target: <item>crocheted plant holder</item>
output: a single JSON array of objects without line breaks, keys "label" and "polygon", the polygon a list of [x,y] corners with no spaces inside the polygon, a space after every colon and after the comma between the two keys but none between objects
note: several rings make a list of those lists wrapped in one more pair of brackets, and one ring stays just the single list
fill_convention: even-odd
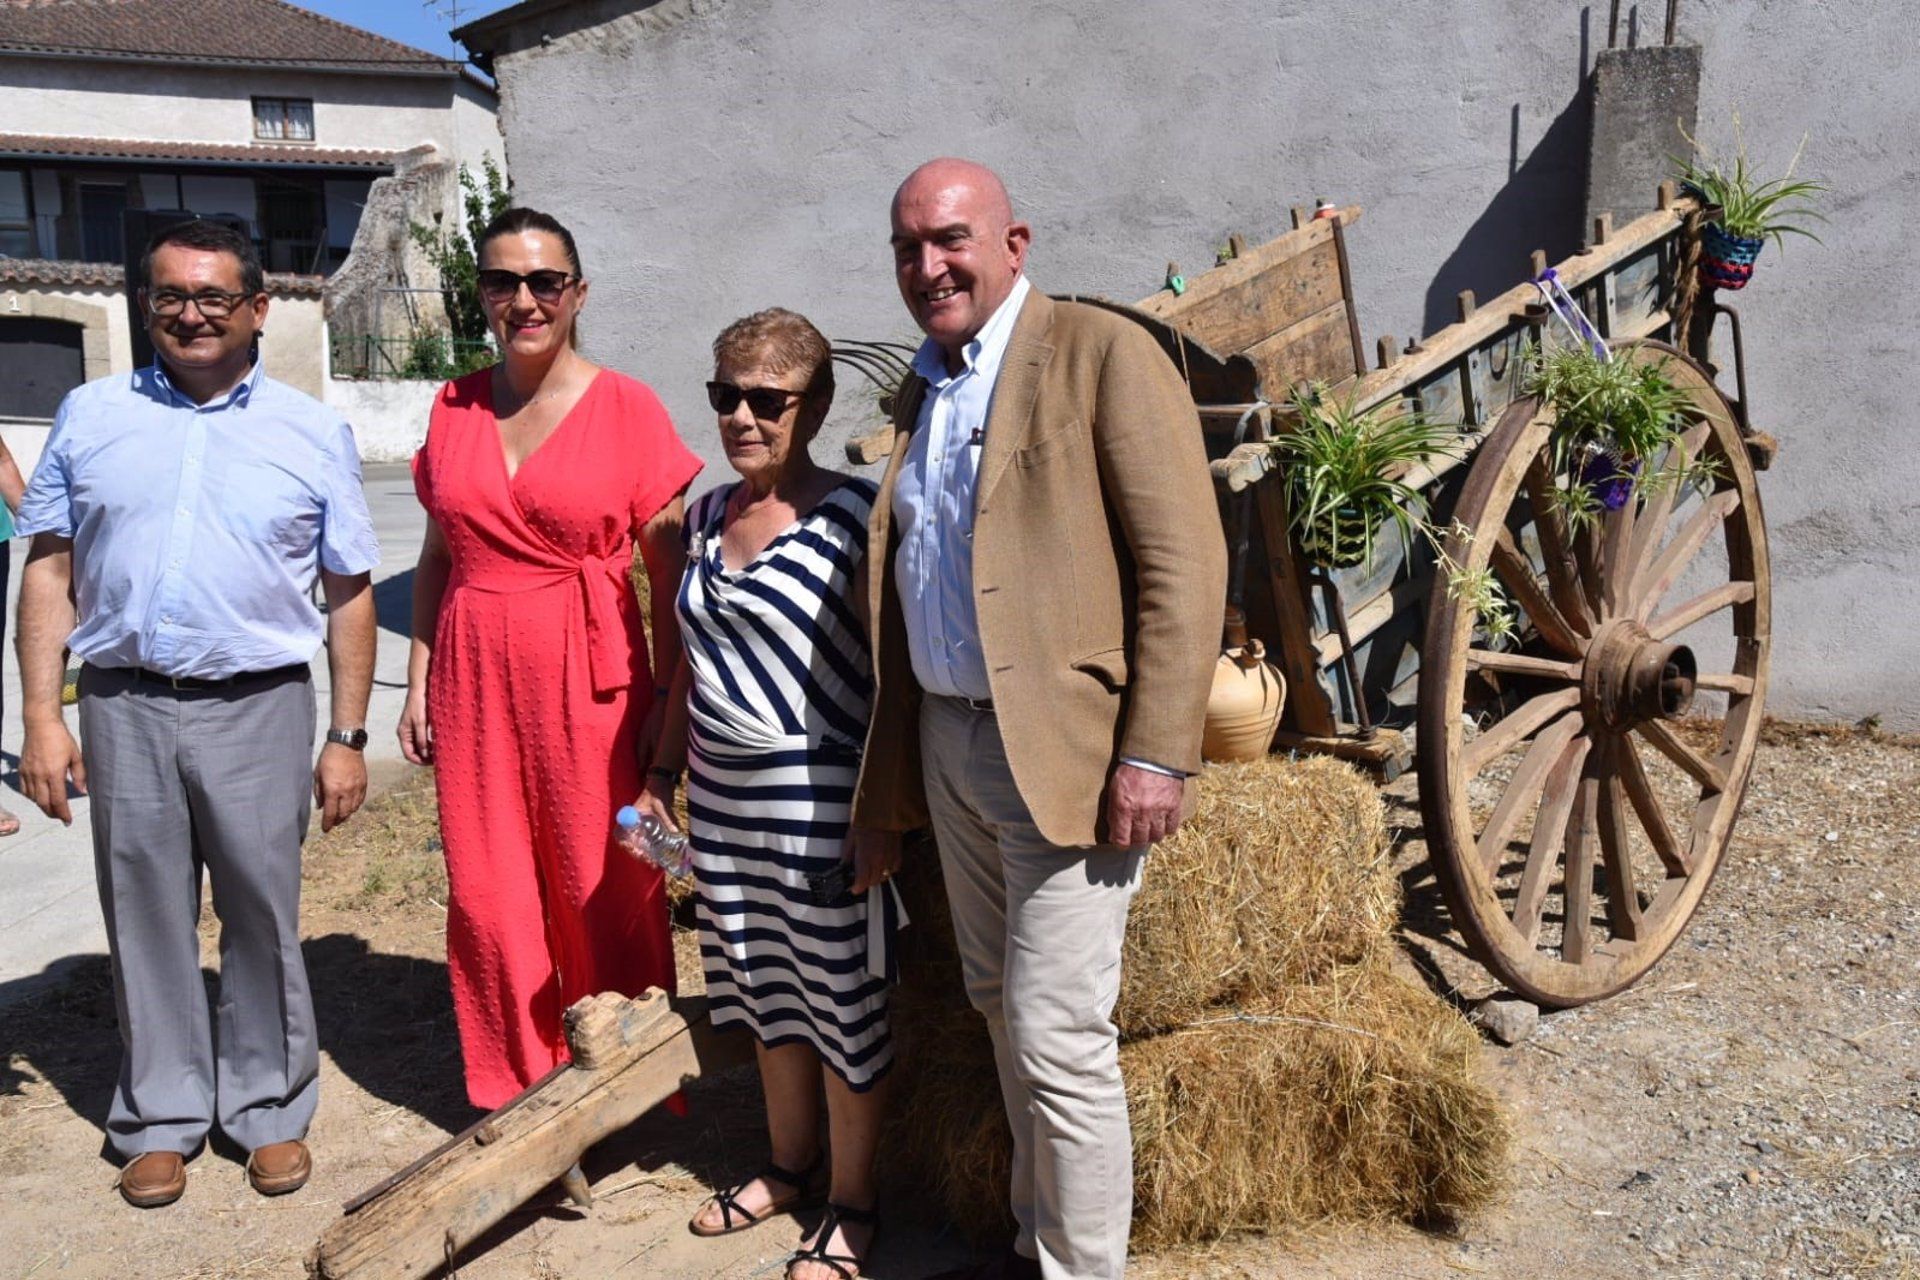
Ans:
[{"label": "crocheted plant holder", "polygon": [[1702,231],[1699,271],[1706,283],[1720,289],[1737,290],[1745,287],[1754,272],[1754,262],[1764,245],[1764,240],[1731,235],[1716,223],[1708,223]]}]

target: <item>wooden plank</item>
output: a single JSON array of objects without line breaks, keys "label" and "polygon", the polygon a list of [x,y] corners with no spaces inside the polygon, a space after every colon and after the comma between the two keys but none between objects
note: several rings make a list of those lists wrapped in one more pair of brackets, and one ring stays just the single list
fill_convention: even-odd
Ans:
[{"label": "wooden plank", "polygon": [[1244,353],[1260,373],[1262,391],[1269,400],[1283,401],[1294,384],[1303,381],[1335,382],[1353,374],[1347,302],[1336,295],[1328,305],[1248,348]]},{"label": "wooden plank", "polygon": [[568,1037],[576,1063],[556,1071],[416,1166],[351,1203],[351,1209],[325,1231],[307,1260],[309,1274],[331,1280],[417,1280],[447,1265],[451,1256],[564,1175],[590,1146],[623,1128],[681,1088],[686,1079],[749,1060],[752,1043],[740,1035],[721,1035],[711,1030],[703,999],[672,999],[655,989],[636,1001],[609,993],[585,999],[568,1010]]},{"label": "wooden plank", "polygon": [[1305,565],[1294,542],[1288,518],[1286,496],[1276,474],[1254,485],[1255,504],[1279,629],[1272,655],[1286,677],[1290,726],[1300,733],[1328,737],[1338,732],[1330,701],[1319,681],[1319,665],[1313,645],[1313,619],[1307,596]]},{"label": "wooden plank", "polygon": [[[1342,295],[1332,219],[1318,219],[1191,279],[1184,294],[1162,291],[1139,303],[1136,309],[1168,322],[1217,352],[1237,352],[1321,309]],[[1348,226],[1359,218],[1361,210],[1356,205],[1342,212]]]},{"label": "wooden plank", "polygon": [[[1363,408],[1385,402],[1486,343],[1514,322],[1511,317],[1539,295],[1528,281],[1482,304],[1473,315],[1421,340],[1419,347],[1388,367],[1369,374],[1359,383],[1358,404]],[[1554,267],[1562,283],[1571,291],[1600,276],[1652,244],[1679,231],[1685,214],[1696,206],[1693,200],[1681,200],[1670,210],[1655,210],[1616,232],[1608,242],[1561,262]]]}]

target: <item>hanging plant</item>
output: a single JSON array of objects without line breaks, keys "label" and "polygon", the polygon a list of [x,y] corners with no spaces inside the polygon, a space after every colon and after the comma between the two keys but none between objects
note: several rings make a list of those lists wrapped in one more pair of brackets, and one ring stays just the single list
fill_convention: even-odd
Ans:
[{"label": "hanging plant", "polygon": [[1683,460],[1679,445],[1691,400],[1666,376],[1665,361],[1649,364],[1603,357],[1595,350],[1582,346],[1528,352],[1527,393],[1540,396],[1556,410],[1549,451],[1556,484],[1553,499],[1572,530],[1590,527],[1606,511],[1620,509],[1639,498],[1669,486],[1707,488],[1718,475],[1718,461],[1707,457]]},{"label": "hanging plant", "polygon": [[1282,469],[1297,544],[1311,561],[1328,569],[1374,564],[1381,533],[1391,526],[1407,546],[1423,527],[1425,499],[1400,478],[1409,469],[1457,447],[1457,429],[1416,412],[1394,413],[1382,408],[1358,411],[1351,397],[1337,401],[1317,385],[1297,390],[1291,403],[1298,423],[1270,446]]},{"label": "hanging plant", "polygon": [[1806,143],[1804,136],[1782,178],[1763,181],[1751,170],[1743,133],[1737,114],[1734,119],[1736,145],[1732,161],[1717,160],[1688,135],[1695,156],[1680,163],[1680,181],[1707,206],[1719,209],[1718,220],[1707,224],[1702,234],[1699,272],[1707,284],[1729,290],[1743,288],[1751,277],[1757,255],[1769,239],[1783,247],[1785,235],[1798,235],[1820,242],[1807,223],[1826,220],[1810,203],[1829,188],[1814,180],[1793,178]]}]

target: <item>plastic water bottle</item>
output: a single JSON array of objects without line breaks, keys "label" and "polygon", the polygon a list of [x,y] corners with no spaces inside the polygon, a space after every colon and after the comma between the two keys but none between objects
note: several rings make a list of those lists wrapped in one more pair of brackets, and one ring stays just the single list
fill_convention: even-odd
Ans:
[{"label": "plastic water bottle", "polygon": [[644,814],[631,805],[620,808],[616,815],[617,838],[620,845],[630,853],[651,862],[669,875],[682,876],[687,875],[691,865],[690,846],[686,835],[669,828],[652,814]]}]

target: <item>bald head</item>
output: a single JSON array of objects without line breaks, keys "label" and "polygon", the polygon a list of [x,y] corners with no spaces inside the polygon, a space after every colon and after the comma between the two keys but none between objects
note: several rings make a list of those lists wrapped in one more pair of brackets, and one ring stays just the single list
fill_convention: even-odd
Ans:
[{"label": "bald head", "polygon": [[914,320],[945,351],[949,368],[957,371],[964,350],[1009,296],[1023,270],[1031,229],[1015,219],[1006,188],[994,171],[973,161],[941,157],[918,166],[898,188],[892,203],[892,238],[898,286]]},{"label": "bald head", "polygon": [[895,192],[893,206],[896,214],[904,202],[925,201],[940,193],[949,192],[968,201],[972,207],[1000,228],[1014,222],[1012,205],[1004,184],[994,171],[982,164],[961,158],[941,157],[923,163],[910,174]]}]

